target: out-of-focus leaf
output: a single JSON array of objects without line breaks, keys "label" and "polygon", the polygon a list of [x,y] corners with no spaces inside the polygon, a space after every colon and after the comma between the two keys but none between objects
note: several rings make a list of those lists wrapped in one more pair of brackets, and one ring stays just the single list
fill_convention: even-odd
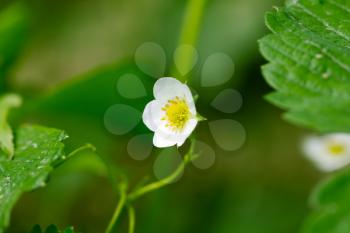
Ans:
[{"label": "out-of-focus leaf", "polygon": [[32,229],[30,233],[42,233],[42,231],[40,225],[35,225]]},{"label": "out-of-focus leaf", "polygon": [[[59,230],[56,225],[51,225],[46,228],[45,233],[73,233],[75,232],[73,227],[69,227],[62,231]],[[30,233],[43,233],[42,229],[41,229],[40,225],[35,225],[32,229]]]},{"label": "out-of-focus leaf", "polygon": [[347,169],[332,176],[319,184],[311,196],[311,203],[315,210],[307,220],[304,227],[303,232],[308,233],[335,233],[350,232],[350,224],[349,220],[350,216],[350,169]]},{"label": "out-of-focus leaf", "polygon": [[57,227],[58,226],[52,225],[50,225],[46,228],[45,233],[59,233],[59,231]]},{"label": "out-of-focus leaf", "polygon": [[85,172],[93,174],[97,176],[106,177],[108,177],[108,170],[105,163],[99,155],[95,153],[93,149],[89,150],[85,150],[81,152],[77,155],[69,159],[69,162],[65,162],[63,166],[58,170],[57,169],[57,173],[79,172]]},{"label": "out-of-focus leaf", "polygon": [[[122,64],[114,65],[107,67],[102,67],[96,70],[72,79],[48,92],[36,101],[36,110],[48,113],[65,113],[71,115],[86,115],[96,117],[102,117],[107,108],[116,103],[132,103],[134,108],[144,108],[145,98],[133,99],[124,98],[120,93],[118,93],[117,87],[119,79],[126,74],[132,74],[136,76],[149,92],[155,81],[156,80],[144,74],[134,65],[124,63]],[[149,99],[152,95],[152,92],[149,93]]]},{"label": "out-of-focus leaf", "polygon": [[67,136],[64,132],[60,130],[36,126],[31,126],[22,126],[17,132],[15,156],[13,160],[5,160],[0,163],[0,232],[3,232],[9,222],[10,214],[12,208],[21,195],[23,193],[45,185],[45,180],[53,168],[52,164],[64,158],[64,145],[62,142]]},{"label": "out-of-focus leaf", "polygon": [[286,118],[295,123],[321,131],[350,131],[349,109],[350,105],[350,23],[350,0],[297,0],[291,2],[288,6],[266,14],[266,24],[273,33],[264,37],[260,42],[260,49],[264,57],[271,62],[263,67],[263,73],[268,83],[278,91],[266,96],[269,100],[278,106],[288,110]]},{"label": "out-of-focus leaf", "polygon": [[28,13],[26,9],[21,3],[16,3],[9,6],[0,12],[0,91],[3,91],[5,88],[5,77],[7,72],[10,67],[14,62],[23,46],[24,43],[27,38],[26,34],[28,29]]},{"label": "out-of-focus leaf", "polygon": [[65,229],[62,233],[74,233],[75,232],[73,227],[69,227]]},{"label": "out-of-focus leaf", "polygon": [[334,175],[320,183],[314,191],[310,199],[312,206],[317,207],[322,207],[320,206],[331,204],[335,202],[338,202],[345,199],[350,199],[350,168],[340,172]]},{"label": "out-of-focus leaf", "polygon": [[[87,141],[93,142],[99,150],[109,149],[111,145],[116,146],[118,143],[108,131],[103,124],[105,113],[112,106],[116,104],[122,104],[127,105],[141,112],[146,104],[152,97],[152,89],[155,79],[148,76],[138,69],[135,65],[127,63],[113,65],[106,67],[102,67],[96,70],[72,79],[61,85],[47,92],[43,95],[32,101],[28,101],[24,109],[27,119],[35,119],[46,125],[52,125],[70,132],[72,144],[79,145]],[[132,74],[139,79],[142,84],[144,85],[148,95],[135,99],[124,98],[119,92],[117,87],[119,79],[127,74]],[[133,132],[146,131],[146,128],[140,123]],[[115,124],[118,124],[118,119],[115,119]],[[81,133],[81,129],[87,133]]]},{"label": "out-of-focus leaf", "polygon": [[[0,149],[7,157],[11,158],[14,154],[13,133],[11,128],[7,121],[7,117],[10,109],[14,107],[18,107],[21,103],[21,98],[17,95],[13,94],[9,94],[0,98]],[[1,152],[0,155],[1,157]]]}]

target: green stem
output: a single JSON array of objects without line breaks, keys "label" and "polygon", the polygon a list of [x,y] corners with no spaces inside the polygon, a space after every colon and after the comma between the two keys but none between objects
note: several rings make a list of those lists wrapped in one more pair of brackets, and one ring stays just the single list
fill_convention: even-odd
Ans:
[{"label": "green stem", "polygon": [[120,190],[120,198],[119,202],[117,206],[106,230],[105,233],[111,233],[118,219],[121,214],[122,211],[125,206],[127,198],[126,189],[126,187],[121,187]]},{"label": "green stem", "polygon": [[186,164],[185,161],[180,164],[180,165],[172,174],[167,177],[163,179],[152,183],[142,187],[133,192],[128,195],[128,201],[130,201],[131,202],[148,193],[161,188],[167,185],[172,183],[183,171],[185,167]]},{"label": "green stem", "polygon": [[[179,41],[179,45],[184,45],[182,44],[190,45],[194,47],[197,41],[198,36],[202,19],[204,8],[206,0],[189,0],[183,19],[182,25],[182,29],[180,35]],[[187,50],[182,50],[179,55],[180,59],[179,62],[178,67],[182,67],[186,70],[188,70],[192,63],[193,57],[193,53]],[[171,73],[182,81],[184,82],[187,81],[186,77],[178,72],[174,66]]]},{"label": "green stem", "polygon": [[193,154],[194,146],[194,140],[191,140],[191,144],[190,148],[188,152],[184,157],[184,159],[182,162],[174,172],[161,180],[154,182],[139,188],[133,192],[131,192],[128,196],[128,202],[131,202],[148,193],[159,189],[174,182],[182,173],[184,170],[187,164],[194,158]]},{"label": "green stem", "polygon": [[131,233],[134,233],[135,227],[135,212],[134,208],[130,205],[128,207],[129,226],[129,231],[127,232]]},{"label": "green stem", "polygon": [[82,146],[71,152],[66,156],[57,162],[58,163],[53,164],[53,167],[56,168],[63,164],[65,162],[78,154],[82,151],[87,150],[91,150],[93,153],[96,149],[93,145],[89,144],[85,144],[87,145]]},{"label": "green stem", "polygon": [[126,205],[128,206],[129,224],[129,233],[133,233],[135,226],[135,212],[133,208],[130,203],[135,200],[146,194],[159,189],[174,182],[181,174],[184,170],[187,164],[191,161],[197,157],[193,154],[194,150],[194,140],[195,139],[191,138],[191,144],[189,150],[184,157],[182,162],[174,172],[170,175],[163,179],[149,184],[138,188],[134,191],[128,194],[127,193],[127,186],[126,181],[120,185],[120,199],[112,218],[109,224],[105,233],[111,233],[123,209]]}]

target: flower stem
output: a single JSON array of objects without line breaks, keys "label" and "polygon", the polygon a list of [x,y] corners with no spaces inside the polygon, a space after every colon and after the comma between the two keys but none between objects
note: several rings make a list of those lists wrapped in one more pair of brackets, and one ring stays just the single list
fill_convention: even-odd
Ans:
[{"label": "flower stem", "polygon": [[134,208],[130,205],[128,207],[129,224],[129,230],[128,232],[130,233],[134,233],[135,225],[135,212]]},{"label": "flower stem", "polygon": [[181,175],[185,168],[188,163],[193,159],[194,141],[195,140],[191,140],[191,143],[190,148],[186,155],[185,155],[183,160],[182,162],[174,172],[168,176],[158,181],[149,184],[139,188],[132,192],[128,195],[127,200],[129,202],[131,202],[148,193],[161,188],[172,183]]},{"label": "flower stem", "polygon": [[128,195],[128,201],[132,202],[145,194],[161,188],[171,183],[178,178],[178,177],[183,171],[185,167],[186,163],[184,160],[179,166],[172,174],[161,180],[151,183],[136,190]]},{"label": "flower stem", "polygon": [[[182,29],[180,35],[179,41],[179,45],[184,45],[182,44],[190,45],[194,47],[197,41],[198,36],[201,23],[205,4],[207,0],[189,0],[183,19],[182,25]],[[179,62],[178,67],[182,67],[186,70],[190,69],[193,58],[193,53],[187,50],[182,50],[179,55],[180,59]],[[179,78],[183,82],[187,81],[186,77],[178,72],[174,66],[171,73],[175,76]]]},{"label": "flower stem", "polygon": [[129,222],[129,233],[133,233],[135,226],[135,212],[131,204],[135,200],[146,194],[159,189],[174,182],[181,174],[184,170],[186,166],[190,161],[194,160],[197,156],[193,154],[194,150],[194,140],[195,139],[191,138],[191,145],[182,162],[174,172],[168,176],[163,179],[138,188],[134,191],[128,194],[127,193],[127,183],[125,182],[121,184],[119,189],[120,191],[120,199],[118,204],[116,208],[105,233],[111,233],[117,221],[120,216],[123,209],[127,206],[128,210]]},{"label": "flower stem", "polygon": [[93,152],[97,149],[92,145],[90,144],[85,144],[85,145],[78,148],[71,152],[65,157],[58,161],[58,162],[52,165],[56,168],[60,166],[65,162],[81,152],[81,151],[88,150],[89,150]]},{"label": "flower stem", "polygon": [[125,206],[127,198],[126,190],[126,186],[122,185],[120,188],[120,198],[119,202],[117,206],[106,230],[105,233],[112,233],[114,227],[118,219],[121,214],[122,211]]}]

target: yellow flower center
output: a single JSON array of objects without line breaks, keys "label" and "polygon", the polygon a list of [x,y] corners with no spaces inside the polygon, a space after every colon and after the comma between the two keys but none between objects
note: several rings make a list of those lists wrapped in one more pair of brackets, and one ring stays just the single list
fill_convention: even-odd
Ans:
[{"label": "yellow flower center", "polygon": [[161,119],[167,121],[166,127],[170,127],[173,131],[177,132],[182,131],[186,124],[189,119],[190,119],[191,115],[187,102],[183,99],[181,99],[177,96],[173,99],[168,101],[162,109],[165,113],[165,116]]},{"label": "yellow flower center", "polygon": [[337,156],[344,154],[345,150],[346,150],[345,145],[339,143],[335,143],[333,142],[328,145],[328,151],[332,154],[330,155]]}]

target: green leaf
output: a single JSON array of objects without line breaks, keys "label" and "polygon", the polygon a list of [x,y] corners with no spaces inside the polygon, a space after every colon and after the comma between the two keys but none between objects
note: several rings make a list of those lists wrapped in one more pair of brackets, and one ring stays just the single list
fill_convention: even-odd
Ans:
[{"label": "green leaf", "polygon": [[2,11],[0,13],[0,92],[4,90],[5,85],[5,81],[4,79],[9,69],[17,59],[18,55],[22,48],[27,38],[28,22],[28,13],[24,6],[18,2],[14,4],[10,5]]},{"label": "green leaf", "polygon": [[[5,153],[6,156],[10,158],[12,157],[14,153],[13,134],[12,130],[10,126],[7,121],[7,118],[10,108],[17,107],[21,104],[21,98],[17,95],[13,94],[9,94],[0,98],[0,150]],[[1,157],[1,152],[0,155]]]},{"label": "green leaf", "polygon": [[65,233],[74,233],[75,232],[73,227],[69,227],[67,228],[62,232]]},{"label": "green leaf", "polygon": [[350,216],[350,168],[335,174],[323,181],[317,186],[310,199],[311,204],[314,208],[314,212],[309,217],[304,225],[303,232],[308,233],[343,233],[350,232],[350,224],[349,220]]},{"label": "green leaf", "polygon": [[305,233],[345,233],[350,232],[350,207],[349,202],[340,202],[330,206],[326,206],[319,210],[314,212],[307,220],[302,232]]},{"label": "green leaf", "polygon": [[348,199],[350,199],[350,186],[347,184],[350,184],[350,169],[346,169],[335,174],[321,182],[316,188],[311,196],[310,200],[313,207],[321,207],[330,204]]},{"label": "green leaf", "polygon": [[[52,90],[36,100],[31,109],[45,113],[60,113],[70,115],[77,115],[81,117],[86,115],[90,117],[96,117],[100,120],[107,108],[114,104],[122,102],[122,103],[129,104],[138,109],[143,109],[145,104],[152,96],[152,89],[155,79],[147,76],[140,71],[138,69],[135,65],[125,62],[107,66],[101,67],[72,79]],[[131,74],[137,76],[148,92],[148,96],[135,99],[130,99],[126,98],[119,93],[117,88],[120,78],[126,74]],[[132,91],[132,87],[124,92]]]},{"label": "green leaf", "polygon": [[260,40],[260,49],[265,58],[270,62],[262,68],[265,79],[276,91],[266,97],[271,102],[288,111],[285,117],[292,122],[304,126],[324,132],[333,131],[350,131],[350,23],[350,0],[300,0],[292,2],[285,7],[266,14],[266,24],[273,33]]},{"label": "green leaf", "polygon": [[32,229],[30,233],[42,233],[42,231],[40,225],[35,225]]},{"label": "green leaf", "polygon": [[[75,232],[73,227],[69,227],[62,231],[58,230],[58,229],[56,225],[51,225],[46,228],[45,233],[73,233]],[[35,225],[31,231],[30,233],[43,233],[42,229],[41,229],[40,225]]]},{"label": "green leaf", "polygon": [[13,160],[5,160],[0,162],[0,232],[3,232],[9,221],[11,210],[22,193],[30,191],[36,188],[44,186],[48,175],[53,169],[52,164],[56,163],[64,158],[64,145],[62,142],[67,136],[63,131],[44,127],[27,125],[21,127],[17,130],[16,147],[14,158]]},{"label": "green leaf", "polygon": [[[69,131],[72,139],[71,141],[73,145],[80,145],[88,141],[93,141],[97,148],[105,153],[112,147],[118,146],[121,141],[113,140],[102,122],[108,108],[116,104],[124,104],[133,107],[141,113],[146,105],[152,98],[152,90],[155,79],[144,74],[135,65],[128,62],[122,62],[113,65],[101,67],[87,73],[74,78],[64,83],[64,85],[60,85],[41,96],[31,101],[26,102],[21,110],[24,117],[37,119],[47,125],[54,125],[59,128]],[[118,90],[119,79],[127,74],[131,74],[137,76],[144,85],[148,95],[134,99],[125,98]],[[132,134],[138,134],[148,132],[148,129],[142,124],[138,124]],[[95,132],[92,134],[81,134],[82,127],[87,132]],[[116,119],[116,124],[122,124],[122,120]],[[130,91],[129,89],[124,91]]]},{"label": "green leaf", "polygon": [[50,227],[49,225],[45,231],[45,233],[59,233],[59,231],[56,225],[50,225]]}]

